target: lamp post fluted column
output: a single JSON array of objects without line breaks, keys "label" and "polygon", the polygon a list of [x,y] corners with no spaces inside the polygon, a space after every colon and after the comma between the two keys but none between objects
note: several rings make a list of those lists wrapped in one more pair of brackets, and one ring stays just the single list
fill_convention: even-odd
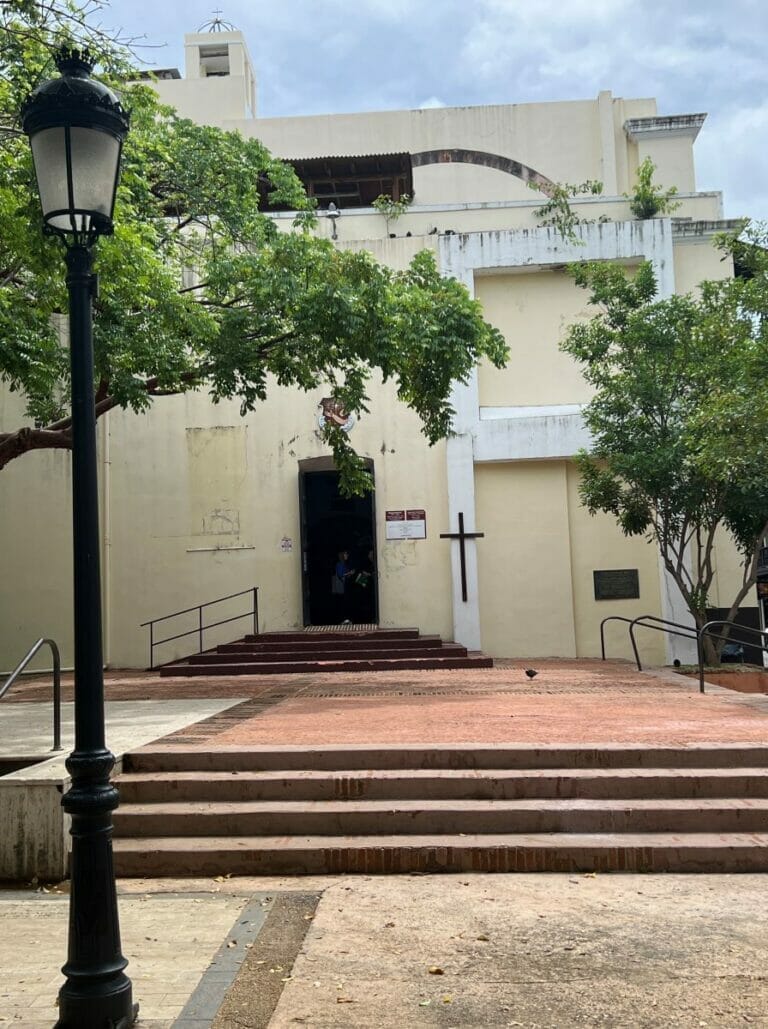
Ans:
[{"label": "lamp post fluted column", "polygon": [[127,962],[122,954],[112,851],[112,812],[118,803],[118,792],[109,780],[115,758],[105,745],[104,696],[102,653],[98,491],[91,304],[95,280],[92,271],[92,251],[85,245],[74,245],[66,251],[67,285],[69,291],[72,427],[75,689],[75,747],[66,764],[73,783],[61,802],[72,820],[71,887],[68,956],[62,970],[67,978],[59,993],[59,1029],[82,1029],[93,1026],[128,1027],[134,1022],[131,981],[124,972]]}]

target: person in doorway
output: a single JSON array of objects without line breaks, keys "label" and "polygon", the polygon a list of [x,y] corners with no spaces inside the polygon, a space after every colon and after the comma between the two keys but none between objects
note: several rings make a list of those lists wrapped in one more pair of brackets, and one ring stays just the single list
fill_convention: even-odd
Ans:
[{"label": "person in doorway", "polygon": [[355,575],[355,570],[349,566],[349,552],[345,550],[338,551],[338,557],[332,581],[332,591],[337,600],[338,621],[345,625],[351,623],[350,610],[351,594],[350,585]]},{"label": "person in doorway", "polygon": [[373,598],[374,558],[373,550],[369,549],[365,558],[360,563],[353,580],[354,588],[356,622],[371,622],[373,618]]}]

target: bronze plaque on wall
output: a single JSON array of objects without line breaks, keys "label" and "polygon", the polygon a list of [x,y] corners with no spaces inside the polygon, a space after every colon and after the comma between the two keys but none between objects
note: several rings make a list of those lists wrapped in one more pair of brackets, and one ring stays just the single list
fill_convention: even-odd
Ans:
[{"label": "bronze plaque on wall", "polygon": [[617,570],[593,570],[594,584],[594,594],[596,600],[636,599],[640,596],[639,587],[639,576],[638,569],[621,569]]}]

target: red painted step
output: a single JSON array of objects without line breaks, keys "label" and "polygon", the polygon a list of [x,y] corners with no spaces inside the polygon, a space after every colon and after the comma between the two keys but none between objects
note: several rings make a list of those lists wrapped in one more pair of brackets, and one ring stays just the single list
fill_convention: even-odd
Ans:
[{"label": "red painted step", "polygon": [[262,662],[284,662],[298,659],[302,661],[376,660],[380,661],[398,659],[430,658],[434,655],[436,659],[451,657],[466,657],[468,652],[465,647],[458,644],[445,644],[440,649],[432,648],[424,653],[411,649],[367,647],[361,645],[357,648],[345,648],[342,654],[338,649],[318,648],[305,648],[298,654],[257,650],[256,649],[199,654],[188,660],[195,664],[220,664]]},{"label": "red painted step", "polygon": [[293,674],[323,672],[368,672],[394,670],[430,670],[492,667],[493,661],[479,653],[471,654],[460,644],[442,641],[437,635],[420,636],[417,629],[361,630],[350,628],[345,630],[296,631],[247,636],[243,639],[191,657],[170,662],[159,669],[162,676],[200,676],[204,675],[233,676],[255,674]]},{"label": "red painted step", "polygon": [[393,671],[400,670],[444,670],[474,668],[489,668],[493,666],[492,658],[468,656],[464,657],[419,657],[358,660],[351,659],[303,660],[287,661],[222,663],[218,664],[193,663],[195,659],[189,659],[189,663],[183,662],[162,666],[159,671],[161,676],[200,676],[204,675],[231,676],[262,674],[306,674],[313,673]]},{"label": "red painted step", "polygon": [[281,641],[277,640],[265,641],[255,638],[250,641],[242,641],[219,645],[215,651],[219,653],[245,653],[256,652],[281,654],[288,653],[301,654],[316,650],[333,648],[339,653],[357,649],[374,648],[383,652],[420,650],[425,651],[439,650],[441,647],[455,644],[444,643],[439,636],[384,638],[370,634],[352,633],[330,639],[324,636]]},{"label": "red painted step", "polygon": [[493,668],[493,661],[489,658],[398,658],[356,661],[350,660],[260,662],[214,665],[194,664],[194,658],[188,662],[162,666],[160,675],[285,675],[324,672],[372,672],[427,671],[466,668]]}]

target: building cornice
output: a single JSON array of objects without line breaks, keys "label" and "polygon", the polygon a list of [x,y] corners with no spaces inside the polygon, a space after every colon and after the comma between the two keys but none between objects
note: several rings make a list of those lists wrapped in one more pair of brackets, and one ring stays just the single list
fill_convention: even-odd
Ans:
[{"label": "building cornice", "polygon": [[710,241],[716,234],[738,232],[745,226],[745,219],[696,220],[690,219],[678,219],[672,218],[673,239],[677,241],[694,240]]},{"label": "building cornice", "polygon": [[647,117],[628,119],[624,124],[624,131],[632,142],[638,142],[649,139],[682,137],[687,138],[692,142],[696,139],[706,117],[706,113],[659,117]]}]

